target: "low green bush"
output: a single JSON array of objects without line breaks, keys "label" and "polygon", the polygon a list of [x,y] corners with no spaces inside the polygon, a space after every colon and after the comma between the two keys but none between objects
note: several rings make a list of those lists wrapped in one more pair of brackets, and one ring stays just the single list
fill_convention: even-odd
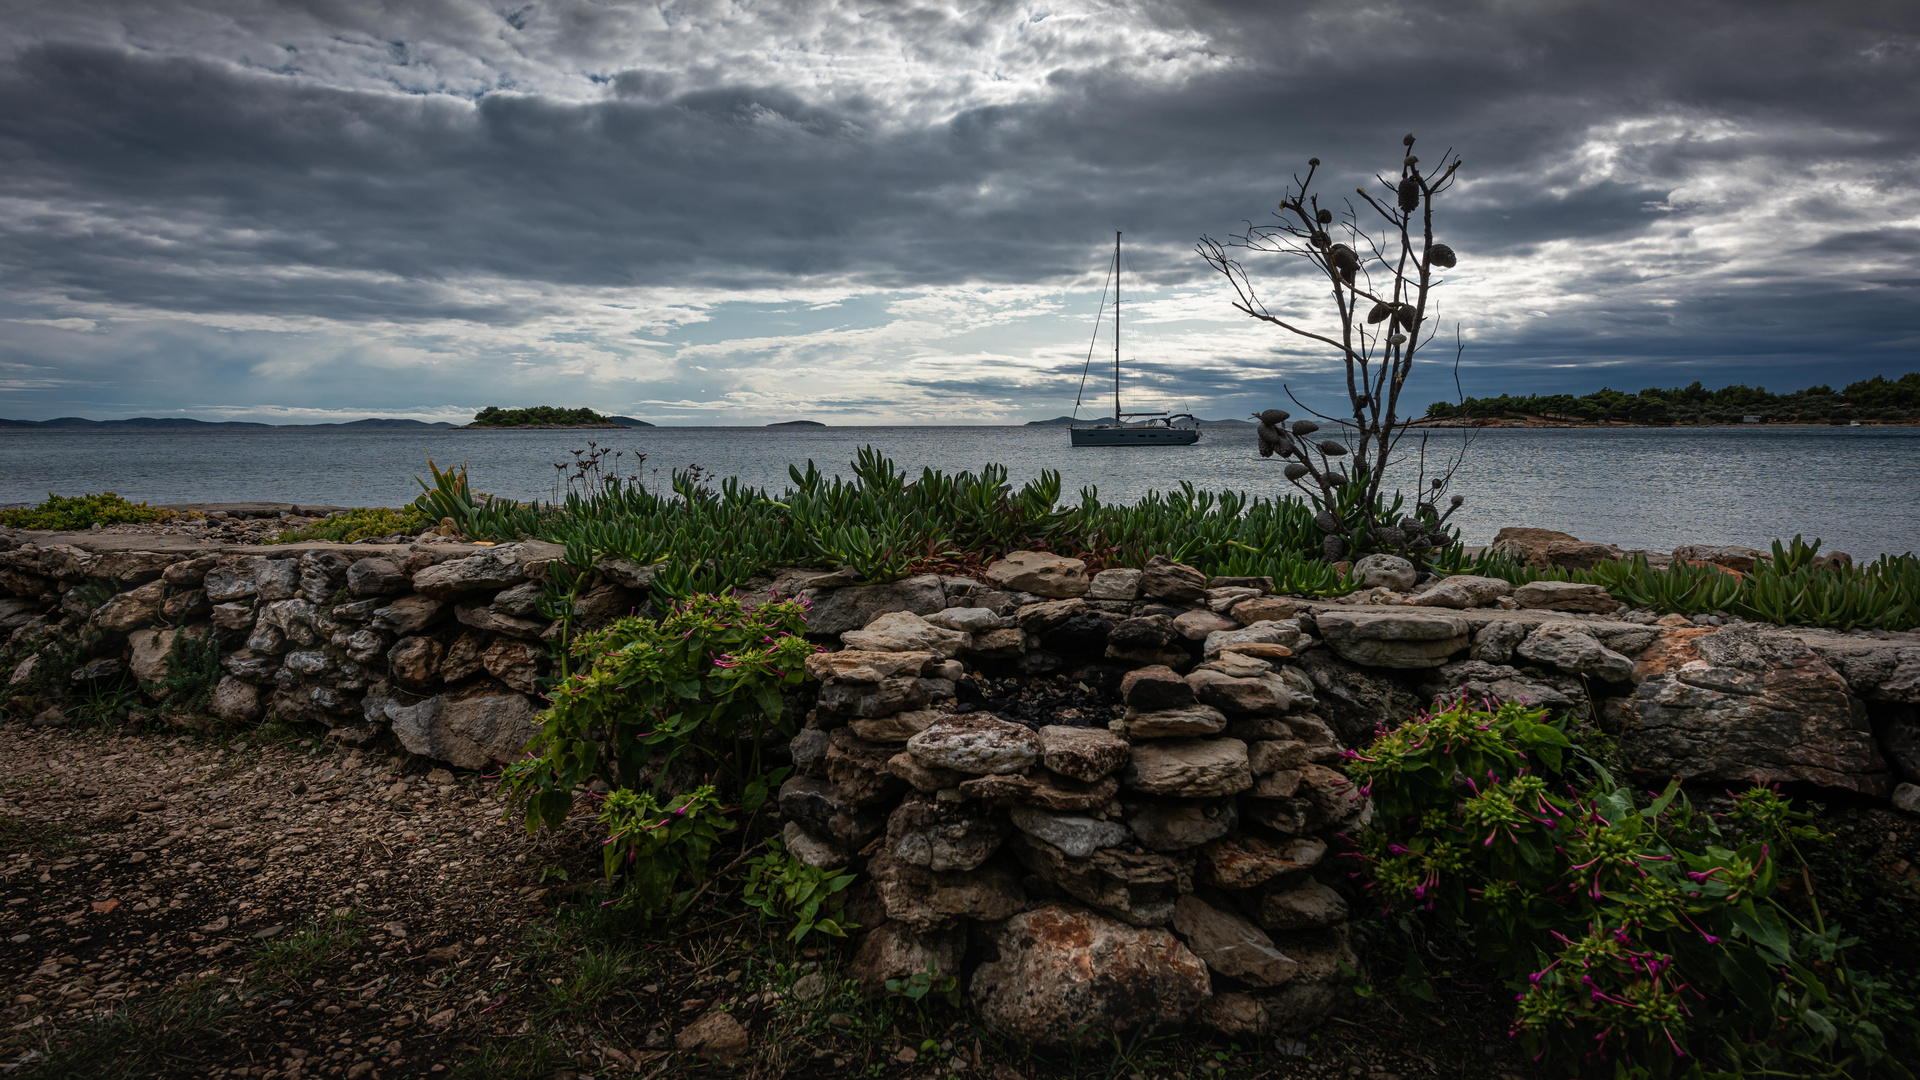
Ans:
[{"label": "low green bush", "polygon": [[779,838],[768,839],[769,852],[751,861],[742,901],[767,920],[793,923],[787,940],[797,943],[814,931],[833,937],[846,937],[846,931],[859,925],[845,921],[843,891],[857,879],[851,872],[824,869],[810,865],[788,853]]},{"label": "low green bush", "polygon": [[733,829],[710,784],[660,804],[652,793],[617,789],[604,798],[599,821],[608,833],[602,849],[607,880],[624,879],[624,887],[614,901],[646,918],[678,918],[708,885],[707,869],[712,847],[722,833]]},{"label": "low green bush", "polygon": [[436,524],[438,519],[430,519],[416,507],[409,506],[399,509],[382,507],[360,508],[337,512],[313,524],[282,533],[272,543],[291,543],[321,541],[350,543],[355,541],[401,534],[411,537]]},{"label": "low green bush", "polygon": [[[1561,1069],[1587,1076],[1700,1078],[1741,1076],[1906,1077],[1920,1043],[1913,1001],[1885,978],[1857,967],[1853,940],[1824,917],[1801,847],[1822,837],[1773,789],[1756,785],[1738,795],[1725,823],[1692,809],[1675,784],[1644,803],[1589,756],[1545,710],[1464,701],[1405,723],[1351,758],[1347,770],[1374,802],[1374,819],[1357,844],[1369,890],[1434,934],[1457,936],[1499,967],[1515,993],[1514,1034]],[[1418,991],[1424,968],[1411,952],[1402,986]],[[1791,900],[1780,885],[1795,876],[1806,886]]]},{"label": "low green bush", "polygon": [[48,498],[37,506],[0,510],[0,527],[51,530],[81,530],[96,525],[163,522],[179,516],[175,511],[150,507],[145,502],[133,503],[111,491],[97,494],[63,497],[49,492]]}]

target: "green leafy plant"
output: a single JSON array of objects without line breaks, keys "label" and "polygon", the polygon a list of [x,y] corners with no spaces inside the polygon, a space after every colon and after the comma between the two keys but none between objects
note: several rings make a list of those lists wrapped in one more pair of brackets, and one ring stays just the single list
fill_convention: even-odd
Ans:
[{"label": "green leafy plant", "polygon": [[45,501],[37,506],[0,510],[0,526],[12,528],[54,530],[74,530],[87,529],[94,525],[163,522],[179,516],[175,511],[150,507],[145,502],[133,503],[112,492],[66,497],[50,493]]},{"label": "green leafy plant", "polygon": [[671,918],[682,914],[707,884],[707,866],[712,847],[721,833],[735,827],[725,816],[711,784],[659,804],[651,793],[617,789],[604,799],[599,820],[609,833],[602,849],[607,879],[624,874],[626,885],[614,902],[650,918]]},{"label": "green leafy plant", "polygon": [[198,715],[206,709],[212,693],[225,673],[221,663],[221,644],[213,633],[192,634],[182,631],[175,634],[169,647],[166,673],[159,684],[166,690],[165,706],[167,711],[180,715]]},{"label": "green leafy plant", "polygon": [[940,973],[935,961],[930,958],[926,968],[903,979],[887,979],[883,986],[889,995],[906,1000],[924,1012],[926,999],[930,997],[946,1003],[949,1007],[958,1008],[961,1001],[957,976]]},{"label": "green leafy plant", "polygon": [[[1437,933],[1458,933],[1503,970],[1516,990],[1514,1030],[1532,1052],[1585,1075],[1668,1077],[1787,1075],[1829,1077],[1910,1076],[1900,1054],[1889,1048],[1889,1026],[1914,1045],[1912,1003],[1882,978],[1853,968],[1847,949],[1853,942],[1825,920],[1810,887],[1804,908],[1787,901],[1778,886],[1784,874],[1811,875],[1798,846],[1819,836],[1777,791],[1755,786],[1737,797],[1728,833],[1712,817],[1693,811],[1675,783],[1643,805],[1541,710],[1463,701],[1404,723],[1349,760],[1349,772],[1375,801],[1375,822],[1358,841],[1369,885],[1391,907],[1407,907]],[[1402,986],[1426,981],[1416,959],[1410,961]]]},{"label": "green leafy plant", "polygon": [[778,839],[768,839],[769,853],[751,860],[742,902],[761,913],[762,918],[794,923],[787,940],[798,943],[814,930],[832,937],[846,937],[846,930],[859,928],[857,924],[847,922],[843,915],[845,899],[843,891],[857,879],[853,873],[814,867],[792,856]]},{"label": "green leafy plant", "polygon": [[678,760],[689,754],[730,781],[746,813],[756,813],[786,770],[762,768],[762,749],[773,738],[790,738],[797,724],[782,696],[805,680],[804,660],[817,649],[804,639],[804,609],[796,602],[776,602],[748,608],[736,595],[697,596],[655,620],[634,615],[577,640],[572,651],[579,670],[556,685],[529,757],[507,768],[508,786],[523,800],[529,830],[544,821],[557,830],[571,809],[573,788],[597,779],[615,789],[659,788]]},{"label": "green leafy plant", "polygon": [[471,426],[479,427],[497,427],[539,425],[568,425],[607,424],[612,422],[609,417],[584,407],[571,409],[552,406],[539,406],[511,409],[488,406],[477,413]]},{"label": "green leafy plant", "polygon": [[271,543],[294,543],[318,541],[343,542],[347,543],[399,534],[413,536],[436,524],[439,519],[431,519],[415,505],[397,509],[384,507],[358,508],[337,512],[311,525],[284,532]]}]

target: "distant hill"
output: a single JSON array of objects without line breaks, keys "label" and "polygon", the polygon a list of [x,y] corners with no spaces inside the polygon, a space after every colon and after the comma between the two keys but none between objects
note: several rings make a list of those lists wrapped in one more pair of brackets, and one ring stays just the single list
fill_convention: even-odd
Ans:
[{"label": "distant hill", "polygon": [[250,429],[287,428],[365,429],[452,428],[452,424],[445,422],[429,423],[411,419],[383,418],[368,418],[353,422],[279,425],[237,421],[213,422],[181,417],[154,418],[146,417],[99,421],[75,417],[63,417],[45,421],[28,421],[0,419],[0,428],[113,429]]},{"label": "distant hill", "polygon": [[624,427],[637,428],[646,428],[656,426],[648,422],[625,416],[612,416],[608,418],[614,423]]},{"label": "distant hill", "polygon": [[794,421],[779,422],[767,424],[768,427],[823,427],[828,426],[821,422],[808,420],[792,420]]}]

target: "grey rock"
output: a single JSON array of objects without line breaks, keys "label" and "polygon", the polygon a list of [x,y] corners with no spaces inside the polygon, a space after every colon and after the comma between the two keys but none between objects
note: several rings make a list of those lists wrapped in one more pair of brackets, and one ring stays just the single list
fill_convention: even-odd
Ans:
[{"label": "grey rock", "polygon": [[1514,649],[1517,656],[1530,661],[1554,667],[1571,674],[1615,682],[1626,682],[1635,670],[1632,660],[1602,645],[1596,636],[1581,625],[1565,623],[1547,623],[1536,628]]},{"label": "grey rock", "polygon": [[789,742],[789,753],[797,772],[803,775],[824,778],[826,774],[825,760],[830,740],[829,732],[815,728],[810,728],[799,731]]},{"label": "grey rock", "polygon": [[1348,611],[1323,611],[1316,616],[1317,626],[1330,647],[1343,658],[1364,666],[1398,668],[1438,667],[1467,647],[1469,624],[1464,618],[1411,611],[1379,613]]},{"label": "grey rock", "polygon": [[1260,896],[1259,923],[1270,931],[1302,930],[1327,926],[1345,921],[1349,908],[1342,897],[1324,884],[1309,878],[1297,884],[1268,889]]},{"label": "grey rock", "polygon": [[1145,712],[1129,709],[1119,725],[1131,739],[1164,738],[1186,738],[1216,734],[1227,726],[1227,717],[1217,709],[1205,704],[1194,704],[1182,708]]},{"label": "grey rock", "polygon": [[1618,604],[1600,585],[1544,580],[1521,585],[1513,594],[1514,601],[1523,609],[1549,610],[1572,612],[1612,613]]},{"label": "grey rock", "polygon": [[886,831],[886,819],[880,815],[866,812],[841,801],[832,785],[816,777],[792,776],[784,782],[776,798],[782,818],[797,821],[813,835],[832,839],[852,850],[859,850]]},{"label": "grey rock", "polygon": [[424,595],[412,594],[401,597],[390,604],[375,611],[372,627],[401,635],[416,634],[430,626],[440,617],[446,606],[444,602]]},{"label": "grey rock", "polygon": [[925,616],[941,610],[945,607],[945,597],[938,576],[927,574],[892,583],[829,589],[807,589],[800,595],[811,604],[807,616],[809,633],[833,636],[863,628],[877,616],[888,612],[903,611]]},{"label": "grey rock", "polygon": [[494,592],[528,580],[529,574],[522,561],[520,545],[502,545],[473,556],[445,561],[421,570],[413,575],[412,584],[414,592],[443,600],[458,598],[478,592]]},{"label": "grey rock", "polygon": [[253,632],[245,641],[245,648],[253,652],[264,654],[276,654],[287,650],[286,634],[276,626],[263,623],[255,626]]},{"label": "grey rock", "polygon": [[1891,804],[1897,809],[1913,814],[1920,815],[1920,787],[1912,783],[1901,783],[1895,786],[1891,796]]},{"label": "grey rock", "polygon": [[300,573],[297,560],[290,558],[276,558],[255,556],[248,559],[248,570],[256,581],[258,598],[264,601],[287,600],[298,595],[300,588]]},{"label": "grey rock", "polygon": [[113,596],[95,611],[93,617],[95,623],[100,629],[112,632],[127,632],[150,624],[162,614],[165,603],[165,586],[162,581],[156,580],[129,591]]},{"label": "grey rock", "polygon": [[846,727],[831,732],[825,763],[827,779],[833,785],[836,796],[842,804],[863,808],[893,801],[902,793],[906,785],[888,770],[887,761],[895,752],[894,748],[864,741]]},{"label": "grey rock", "polygon": [[1087,611],[1087,601],[1077,598],[1066,598],[1021,606],[1014,611],[1013,619],[1020,628],[1030,634],[1038,636]]},{"label": "grey rock", "polygon": [[931,970],[940,976],[958,974],[966,945],[965,930],[944,927],[917,929],[902,920],[881,924],[867,933],[848,968],[848,974],[855,979],[868,999],[878,1001],[887,995],[886,983],[890,980],[904,980]]},{"label": "grey rock", "polygon": [[391,703],[384,709],[393,733],[409,751],[463,768],[477,769],[499,761],[514,760],[540,730],[532,704],[523,694],[486,695],[453,701],[438,695],[410,707]]},{"label": "grey rock", "polygon": [[1528,634],[1529,629],[1526,624],[1511,620],[1496,620],[1482,625],[1474,634],[1470,654],[1472,659],[1495,664],[1505,664],[1510,660],[1514,649]]},{"label": "grey rock", "polygon": [[1206,666],[1187,674],[1187,678],[1200,702],[1226,713],[1240,714],[1259,713],[1284,713],[1294,706],[1294,696],[1285,679],[1269,671],[1252,677],[1235,677]]},{"label": "grey rock", "polygon": [[1171,919],[1177,897],[1192,890],[1192,859],[1188,855],[1135,852],[1119,848],[1102,848],[1085,858],[1073,858],[1053,845],[1018,830],[1007,843],[1024,867],[1079,901],[1139,926],[1161,925]]},{"label": "grey rock", "polygon": [[981,607],[950,607],[926,617],[926,621],[934,626],[971,635],[980,632],[1007,628],[1008,620],[989,609]]},{"label": "grey rock", "polygon": [[210,600],[218,604],[255,596],[258,590],[257,582],[244,566],[222,566],[209,571],[204,580],[204,586]]},{"label": "grey rock", "polygon": [[908,741],[908,751],[925,766],[973,774],[1004,774],[1024,771],[1040,758],[1041,740],[1032,730],[985,713],[974,712],[950,717],[937,722]]},{"label": "grey rock", "polygon": [[1138,597],[1142,573],[1139,569],[1115,568],[1102,571],[1093,575],[1087,597],[1093,599],[1130,601]]},{"label": "grey rock", "polygon": [[332,668],[332,661],[321,651],[293,651],[284,656],[283,663],[288,669],[306,677],[316,677],[326,673]]},{"label": "grey rock", "polygon": [[1009,811],[1010,822],[1022,832],[1046,842],[1072,857],[1085,859],[1101,848],[1114,847],[1127,842],[1130,834],[1127,827],[1117,823],[1076,814],[1051,812],[1028,806],[1016,806]]},{"label": "grey rock", "polygon": [[1014,551],[989,565],[986,572],[987,577],[1006,590],[1021,591],[1048,598],[1067,598],[1085,596],[1090,586],[1083,561],[1047,553],[1028,551]]},{"label": "grey rock", "polygon": [[1350,576],[1358,580],[1363,588],[1383,587],[1398,592],[1405,592],[1412,589],[1417,576],[1416,570],[1411,562],[1403,558],[1387,554],[1371,554],[1356,560],[1352,565]]},{"label": "grey rock", "polygon": [[1322,861],[1327,851],[1327,842],[1316,838],[1301,837],[1279,842],[1271,841],[1246,833],[1224,836],[1205,845],[1198,851],[1197,870],[1202,880],[1219,888],[1242,889],[1258,886],[1283,875],[1312,869]]},{"label": "grey rock", "polygon": [[601,556],[593,566],[603,579],[622,588],[641,591],[649,590],[662,564],[644,564],[632,559],[620,556]]},{"label": "grey rock", "polygon": [[230,675],[222,677],[209,697],[208,710],[216,718],[232,723],[243,723],[257,721],[265,712],[265,702],[257,687],[236,677]]},{"label": "grey rock", "polygon": [[863,629],[843,632],[839,638],[848,649],[888,652],[926,652],[940,659],[950,658],[971,647],[970,634],[935,626],[914,613],[900,611],[885,613],[877,617]]},{"label": "grey rock", "polygon": [[1033,770],[1030,775],[990,775],[973,777],[959,782],[957,790],[962,799],[981,801],[1000,806],[1029,806],[1050,811],[1071,812],[1092,810],[1107,807],[1118,790],[1118,780],[1111,777],[1092,782],[1083,782],[1042,770]]},{"label": "grey rock", "polygon": [[1073,1043],[1092,1046],[1139,1028],[1186,1023],[1211,992],[1206,966],[1165,930],[1132,928],[1075,908],[1051,905],[1019,914],[993,930],[987,944],[993,958],[978,967],[968,989],[982,1020],[1026,1044],[1053,1045]]},{"label": "grey rock", "polygon": [[1129,707],[1145,711],[1183,708],[1196,703],[1193,685],[1167,665],[1155,664],[1131,670],[1121,679],[1120,690],[1122,698]]},{"label": "grey rock", "polygon": [[393,559],[382,556],[358,560],[348,567],[346,574],[347,588],[357,596],[373,597],[406,592],[410,587],[409,578],[399,563]]},{"label": "grey rock", "polygon": [[936,710],[924,709],[907,711],[876,718],[860,718],[851,720],[848,726],[856,736],[873,743],[902,743],[924,730],[936,721],[944,718],[949,714]]},{"label": "grey rock", "polygon": [[1129,807],[1126,819],[1128,827],[1144,848],[1157,852],[1176,852],[1198,847],[1226,835],[1234,829],[1238,821],[1235,803],[1230,799],[1199,802],[1187,801],[1146,802]]},{"label": "grey rock", "polygon": [[1183,613],[1173,618],[1174,630],[1189,641],[1206,641],[1211,634],[1218,632],[1231,632],[1241,630],[1238,621],[1230,617],[1205,610],[1196,610]]},{"label": "grey rock", "polygon": [[1450,703],[1464,697],[1471,702],[1490,697],[1500,701],[1520,702],[1530,707],[1545,707],[1556,713],[1591,719],[1591,705],[1581,678],[1536,670],[1522,670],[1511,666],[1471,659],[1451,663],[1437,670],[1437,681],[1425,685],[1426,696]]},{"label": "grey rock", "polygon": [[875,683],[853,682],[830,682],[822,687],[818,700],[820,710],[846,717],[879,717],[925,706],[931,699],[926,680],[910,677],[893,677]]},{"label": "grey rock", "polygon": [[1298,620],[1256,622],[1238,629],[1214,631],[1206,637],[1202,656],[1211,659],[1233,646],[1258,644],[1282,646],[1291,649],[1300,645],[1304,638]]},{"label": "grey rock", "polygon": [[1208,577],[1193,567],[1178,563],[1161,556],[1155,556],[1149,560],[1140,580],[1140,594],[1146,598],[1178,602],[1202,601],[1209,583]]},{"label": "grey rock", "polygon": [[1180,898],[1176,905],[1173,926],[1189,947],[1211,970],[1258,987],[1278,986],[1292,978],[1298,966],[1294,960],[1280,952],[1266,932],[1239,916],[1213,907],[1197,897],[1189,895]]},{"label": "grey rock", "polygon": [[502,634],[532,640],[539,640],[549,624],[544,621],[518,618],[501,613],[484,604],[458,604],[455,610],[456,620],[462,624],[484,632]]},{"label": "grey rock", "polygon": [[1503,596],[1511,596],[1515,588],[1505,580],[1473,575],[1453,575],[1440,580],[1421,590],[1407,602],[1413,605],[1465,609],[1487,607]]},{"label": "grey rock", "polygon": [[223,658],[222,663],[226,670],[235,677],[253,683],[264,683],[272,680],[280,665],[277,655],[256,653],[249,650],[241,650],[229,654]]},{"label": "grey rock", "polygon": [[1187,650],[1185,639],[1174,629],[1171,615],[1151,614],[1125,620],[1114,627],[1110,634],[1105,654],[1107,658],[1138,666],[1163,665],[1178,669],[1188,666],[1192,658]]},{"label": "grey rock", "polygon": [[1198,740],[1169,740],[1146,743],[1133,747],[1132,757],[1122,777],[1122,787],[1144,793],[1191,798],[1204,798],[1233,794],[1251,787],[1253,783],[1245,744],[1236,738]]},{"label": "grey rock", "polygon": [[935,871],[971,871],[992,856],[1011,830],[999,814],[964,803],[943,803],[919,796],[908,796],[887,819],[887,847],[898,862]]},{"label": "grey rock", "polygon": [[825,870],[840,869],[848,864],[849,856],[843,847],[830,841],[818,839],[805,831],[797,822],[787,821],[782,828],[782,842],[786,852],[792,857],[809,866]]},{"label": "grey rock", "polygon": [[969,778],[969,774],[955,772],[951,770],[929,768],[922,764],[909,753],[903,751],[888,758],[887,769],[892,775],[904,781],[917,791],[929,794],[949,788],[956,788]]},{"label": "grey rock", "polygon": [[538,606],[545,593],[545,588],[541,583],[529,581],[502,591],[493,597],[492,608],[506,616],[525,619],[540,619]]},{"label": "grey rock", "polygon": [[997,866],[986,865],[970,870],[937,871],[898,860],[889,850],[882,849],[869,860],[868,869],[887,917],[917,928],[930,928],[946,925],[960,919],[995,921],[1007,918],[1026,906],[1026,894],[1015,875]]}]

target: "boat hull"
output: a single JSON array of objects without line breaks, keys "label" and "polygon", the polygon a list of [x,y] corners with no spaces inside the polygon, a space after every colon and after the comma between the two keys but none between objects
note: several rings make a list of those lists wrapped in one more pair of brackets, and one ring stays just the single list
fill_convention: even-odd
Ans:
[{"label": "boat hull", "polygon": [[1093,428],[1070,428],[1072,446],[1106,447],[1191,445],[1199,440],[1199,431],[1195,429],[1093,427]]}]

